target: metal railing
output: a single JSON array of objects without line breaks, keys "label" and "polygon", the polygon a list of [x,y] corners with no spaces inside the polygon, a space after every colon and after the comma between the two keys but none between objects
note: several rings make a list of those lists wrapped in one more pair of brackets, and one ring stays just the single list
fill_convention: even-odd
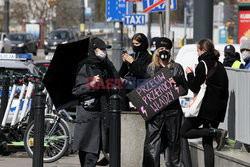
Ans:
[{"label": "metal railing", "polygon": [[250,144],[250,71],[248,70],[236,69],[230,68],[226,68],[229,80],[229,98],[228,102],[227,111],[224,123],[220,124],[220,128],[227,129],[229,133],[229,138],[234,139],[241,142],[246,144]]}]

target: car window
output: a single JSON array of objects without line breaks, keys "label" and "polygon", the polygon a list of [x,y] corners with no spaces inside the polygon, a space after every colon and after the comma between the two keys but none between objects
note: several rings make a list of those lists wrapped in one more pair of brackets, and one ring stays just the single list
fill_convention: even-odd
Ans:
[{"label": "car window", "polygon": [[10,34],[9,37],[10,40],[13,41],[24,41],[25,38],[23,34]]},{"label": "car window", "polygon": [[78,41],[78,36],[77,32],[73,32],[75,42],[76,41]]},{"label": "car window", "polygon": [[40,71],[43,73],[46,73],[47,70],[50,64],[51,63],[42,62],[44,63],[40,62],[42,63],[35,63],[35,65],[38,69]]},{"label": "car window", "polygon": [[58,40],[68,40],[69,38],[69,33],[66,31],[54,31],[50,33],[49,38],[49,39]]},{"label": "car window", "polygon": [[31,40],[31,38],[30,34],[27,34],[26,36],[26,40],[29,41]]}]

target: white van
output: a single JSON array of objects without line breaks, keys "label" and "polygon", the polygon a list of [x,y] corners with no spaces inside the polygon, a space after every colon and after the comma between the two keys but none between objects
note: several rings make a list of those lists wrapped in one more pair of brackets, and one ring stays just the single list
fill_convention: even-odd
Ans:
[{"label": "white van", "polygon": [[[180,64],[181,64],[185,72],[186,68],[187,67],[191,67],[195,72],[195,68],[198,63],[198,59],[197,44],[190,44],[183,46],[179,51],[174,61]],[[184,111],[188,109],[188,105],[191,103],[194,96],[194,95],[191,90],[189,90],[187,95],[179,98],[180,100],[181,105]],[[224,57],[224,47],[229,44],[216,44],[215,47],[220,53],[220,56],[219,61],[223,63]],[[234,48],[235,46],[236,52],[240,52],[240,45],[238,44],[233,44]],[[241,60],[244,60],[242,58],[241,56]],[[245,63],[243,61],[241,62]]]}]

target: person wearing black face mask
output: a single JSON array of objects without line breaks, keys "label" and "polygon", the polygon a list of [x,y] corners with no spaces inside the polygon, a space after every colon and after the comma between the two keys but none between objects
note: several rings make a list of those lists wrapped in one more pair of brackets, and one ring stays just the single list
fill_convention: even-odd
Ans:
[{"label": "person wearing black face mask", "polygon": [[[163,150],[165,158],[165,165],[173,167],[188,166],[192,166],[185,162],[191,163],[189,152],[188,147],[187,149],[188,153],[182,156],[190,160],[185,160],[181,159],[181,155],[183,152],[181,149],[181,140],[179,132],[181,127],[183,114],[179,99],[177,99],[160,112],[160,113],[148,121],[146,123],[146,136],[144,146],[143,167],[149,167],[156,166],[154,167],[160,166],[160,154]],[[173,61],[171,56],[170,51],[172,47],[172,43],[170,39],[162,37],[157,40],[156,45],[156,50],[153,56],[152,63],[148,65],[147,74],[147,78],[150,78],[162,68],[168,68],[172,72],[173,76],[170,81],[178,86],[181,85],[184,89],[184,95],[186,95],[188,90],[187,82],[185,78],[184,71],[181,65]]]},{"label": "person wearing black face mask", "polygon": [[[132,38],[132,46],[134,53],[132,54],[128,54],[126,53],[122,54],[122,58],[123,62],[121,67],[119,71],[120,76],[125,79],[125,86],[124,84],[125,89],[121,91],[120,90],[122,98],[123,97],[121,105],[122,110],[129,110],[128,99],[124,94],[128,93],[139,85],[138,79],[144,79],[147,69],[148,64],[150,64],[152,60],[152,57],[147,50],[148,48],[148,40],[147,38],[144,34],[140,33],[136,33]],[[132,84],[133,81],[136,84]]]}]

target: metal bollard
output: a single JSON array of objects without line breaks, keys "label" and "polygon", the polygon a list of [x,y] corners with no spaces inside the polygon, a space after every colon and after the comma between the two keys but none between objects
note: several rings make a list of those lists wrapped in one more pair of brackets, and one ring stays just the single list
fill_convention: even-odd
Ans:
[{"label": "metal bollard", "polygon": [[9,91],[10,81],[9,72],[6,70],[5,70],[3,79],[2,90],[1,101],[0,116],[0,124],[1,124],[3,119],[6,108],[8,103],[8,99]]},{"label": "metal bollard", "polygon": [[45,101],[46,95],[42,92],[44,87],[40,81],[36,83],[35,87],[34,104],[35,102],[34,113],[34,134],[37,134],[35,135],[34,136],[34,140],[33,159],[33,167],[43,167],[43,162],[44,144],[44,119]]},{"label": "metal bollard", "polygon": [[110,167],[120,167],[121,165],[121,125],[121,121],[120,112],[121,114],[120,107],[120,98],[121,98],[118,94],[118,90],[116,89],[115,88],[114,93],[110,98],[110,138],[109,142],[110,160]]}]

